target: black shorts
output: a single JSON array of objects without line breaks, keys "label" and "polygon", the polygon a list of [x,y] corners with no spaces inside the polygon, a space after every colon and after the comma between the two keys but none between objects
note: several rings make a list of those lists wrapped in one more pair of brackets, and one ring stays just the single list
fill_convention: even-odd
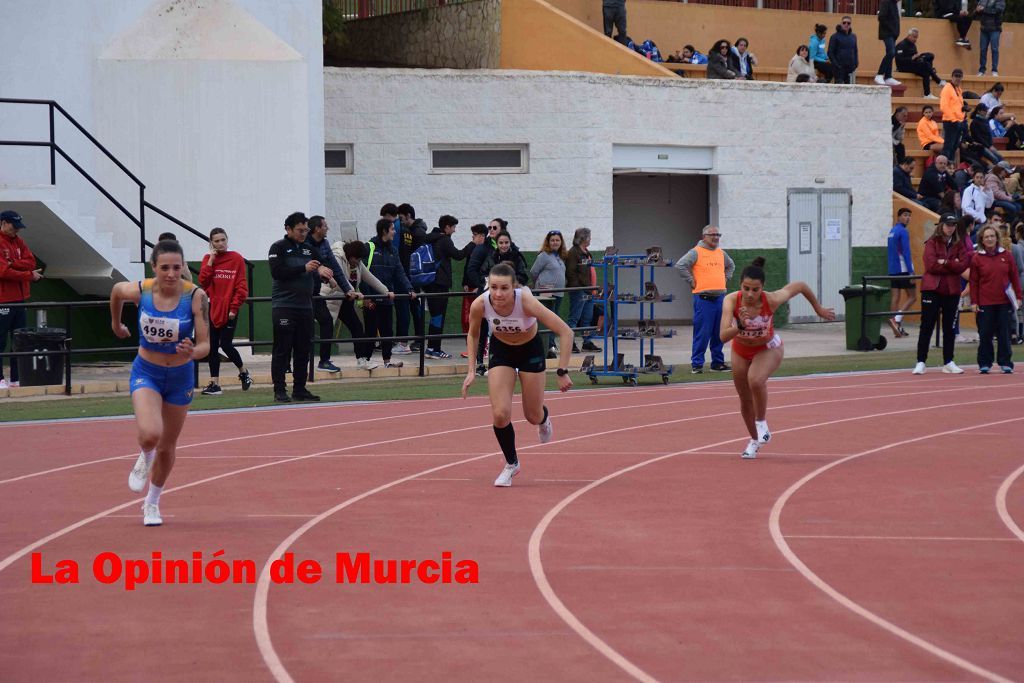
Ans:
[{"label": "black shorts", "polygon": [[511,345],[501,341],[497,336],[492,335],[490,342],[489,368],[500,366],[512,367],[522,372],[541,373],[546,370],[545,347],[540,334],[536,334],[531,340],[521,345]]},{"label": "black shorts", "polygon": [[[912,279],[892,279],[890,282],[890,289],[906,289],[908,290],[916,288],[916,281]],[[909,275],[909,273],[897,273],[889,275]]]}]

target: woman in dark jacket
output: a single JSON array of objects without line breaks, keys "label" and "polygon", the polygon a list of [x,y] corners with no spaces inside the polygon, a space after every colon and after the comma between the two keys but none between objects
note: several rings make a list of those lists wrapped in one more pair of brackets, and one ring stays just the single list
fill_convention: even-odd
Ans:
[{"label": "woman in dark jacket", "polygon": [[961,275],[970,265],[970,254],[957,232],[958,219],[953,214],[945,214],[941,219],[934,232],[925,244],[923,257],[925,270],[921,286],[922,315],[917,350],[917,363],[912,374],[924,374],[932,334],[940,313],[942,318],[943,342],[943,373],[960,375],[963,371],[954,363],[955,334],[954,325],[961,293]]},{"label": "woman in dark jacket", "polygon": [[730,46],[729,41],[723,39],[716,42],[709,52],[708,56],[707,73],[707,79],[736,79],[739,75],[729,67],[728,56],[730,52]]},{"label": "woman in dark jacket", "polygon": [[493,266],[499,263],[507,262],[516,270],[516,278],[520,285],[526,286],[529,281],[529,270],[524,256],[512,243],[509,233],[503,230],[497,235],[497,249],[488,256],[482,272],[489,273]]},{"label": "woman in dark jacket", "polygon": [[969,129],[970,137],[975,146],[972,150],[994,164],[1004,159],[994,148],[994,142],[988,119],[988,109],[986,105],[979,103],[972,114]]}]

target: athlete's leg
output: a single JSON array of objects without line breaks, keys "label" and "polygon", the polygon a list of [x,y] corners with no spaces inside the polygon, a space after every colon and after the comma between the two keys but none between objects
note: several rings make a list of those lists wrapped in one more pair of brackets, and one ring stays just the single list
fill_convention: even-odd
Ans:
[{"label": "athlete's leg", "polygon": [[507,366],[494,366],[489,369],[487,377],[489,395],[492,409],[493,425],[494,431],[506,461],[510,466],[518,462],[515,446],[515,435],[511,420],[512,401],[516,378],[515,369]]},{"label": "athlete's leg", "polygon": [[136,421],[138,442],[143,452],[150,452],[157,448],[158,441],[163,430],[162,397],[157,391],[147,388],[140,388],[131,393],[131,398]]},{"label": "athlete's leg", "polygon": [[546,383],[546,372],[526,372],[520,371],[519,378],[522,394],[521,399],[524,417],[530,424],[539,425],[545,421],[546,413],[544,399],[544,394]]},{"label": "athlete's leg", "polygon": [[[765,421],[768,401],[767,394],[767,381],[780,365],[784,355],[783,346],[771,349],[766,349],[758,354],[750,363],[747,375],[747,381],[753,401],[755,421]],[[752,436],[757,436],[755,431]]]},{"label": "athlete's leg", "polygon": [[162,408],[163,428],[157,447],[157,457],[152,471],[151,484],[162,487],[165,483],[173,467],[175,460],[176,444],[189,410],[189,405],[176,405],[164,402]]},{"label": "athlete's leg", "polygon": [[754,402],[748,382],[748,373],[750,366],[750,362],[738,353],[732,353],[733,365],[733,380],[740,402],[741,415],[751,439],[756,439],[757,435],[754,423]]}]

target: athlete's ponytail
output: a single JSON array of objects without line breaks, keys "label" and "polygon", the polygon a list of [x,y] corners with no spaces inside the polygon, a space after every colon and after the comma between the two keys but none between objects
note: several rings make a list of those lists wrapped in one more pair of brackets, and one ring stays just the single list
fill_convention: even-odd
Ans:
[{"label": "athlete's ponytail", "polygon": [[759,281],[763,284],[766,278],[764,270],[764,266],[766,262],[764,258],[759,256],[753,259],[753,261],[741,272],[741,281],[745,279],[750,279]]}]

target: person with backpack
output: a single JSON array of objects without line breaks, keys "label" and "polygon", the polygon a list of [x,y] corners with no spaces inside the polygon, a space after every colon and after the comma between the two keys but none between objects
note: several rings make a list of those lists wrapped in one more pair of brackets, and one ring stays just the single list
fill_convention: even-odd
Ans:
[{"label": "person with backpack", "polygon": [[[399,259],[391,249],[391,243],[394,239],[395,232],[393,222],[383,217],[376,223],[376,237],[370,240],[366,260],[367,269],[391,292],[408,292],[411,299],[415,302],[416,294]],[[367,336],[372,337],[380,336],[381,353],[385,368],[402,367],[402,362],[391,363],[393,342],[390,338],[394,336],[393,324],[392,299],[374,300],[372,305],[364,306],[364,319]]]},{"label": "person with backpack", "polygon": [[1005,0],[979,0],[974,13],[980,16],[980,58],[978,76],[984,76],[986,71],[986,59],[988,50],[991,45],[992,67],[992,76],[998,77],[999,45],[1001,35],[1003,18],[1006,6]]},{"label": "person with backpack", "polygon": [[[464,260],[470,256],[478,241],[483,243],[483,236],[481,235],[461,249],[456,248],[452,238],[459,220],[450,215],[442,215],[439,219],[437,228],[427,235],[424,245],[413,254],[411,265],[413,284],[422,286],[424,293],[446,293],[450,291],[452,283],[452,260]],[[441,349],[441,341],[449,298],[442,296],[427,298],[427,305],[430,313],[429,333],[434,336],[429,337],[425,355],[430,358],[439,359],[451,359],[451,355]],[[421,254],[425,249],[429,254],[433,267],[429,270],[419,265],[425,262],[420,259],[427,254]]]},{"label": "person with backpack", "polygon": [[[396,230],[396,240],[398,240],[398,254],[400,262],[408,279],[412,252],[423,245],[427,232],[427,225],[422,219],[418,219],[414,208],[411,204],[403,203],[397,207],[398,217],[401,227],[400,233]],[[423,330],[423,322],[419,307],[414,305],[412,301],[401,297],[395,304],[396,320],[396,336],[404,338],[408,335],[410,316],[413,321],[415,334],[420,335]],[[416,343],[408,344],[403,341],[396,344],[394,350],[395,355],[407,355],[418,349]],[[412,293],[403,291],[396,290],[396,294]]]}]

